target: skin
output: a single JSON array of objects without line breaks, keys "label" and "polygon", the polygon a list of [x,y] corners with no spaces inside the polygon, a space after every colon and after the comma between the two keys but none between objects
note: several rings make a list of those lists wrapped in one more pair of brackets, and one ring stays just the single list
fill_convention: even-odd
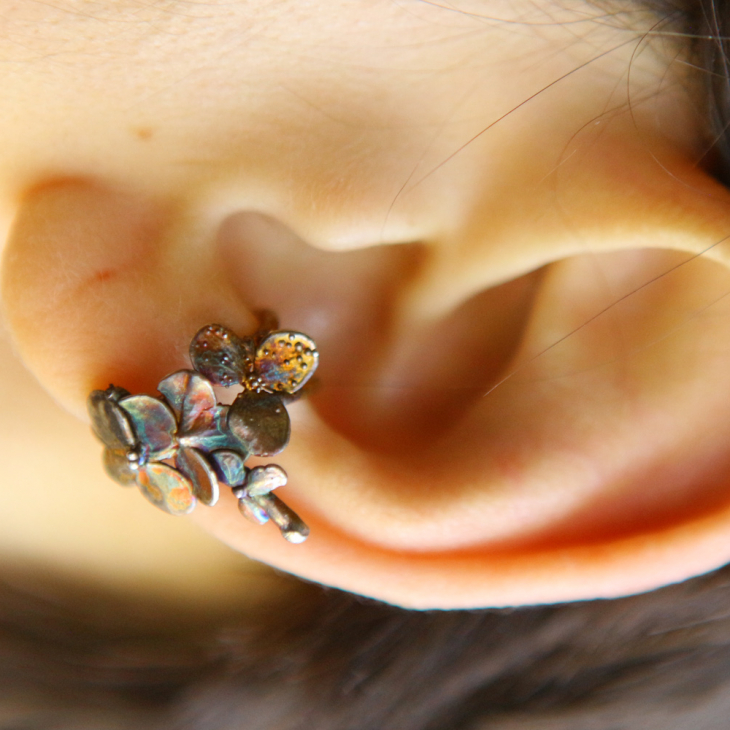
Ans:
[{"label": "skin", "polygon": [[[158,380],[187,363],[188,340],[203,323],[222,322],[242,334],[255,329],[254,309],[272,307],[285,328],[308,332],[321,347],[320,386],[310,399],[292,405],[293,441],[277,460],[291,476],[281,494],[313,528],[303,546],[284,543],[273,526],[259,527],[242,520],[231,494],[188,518],[237,551],[298,575],[408,607],[452,609],[622,596],[705,572],[730,561],[729,429],[730,195],[699,162],[708,148],[697,83],[667,27],[637,10],[616,16],[582,3],[483,1],[441,6],[423,2],[225,3],[60,2],[55,4],[1,3],[0,200],[5,230],[1,293],[9,336],[24,365],[63,408],[84,421],[87,392],[114,382],[134,392],[154,392]],[[77,498],[75,483],[110,489],[89,456],[60,485],[66,505],[60,539],[32,539],[35,553],[71,566],[84,525],[117,525],[94,533],[93,550],[112,556],[120,522],[145,544],[132,512]],[[173,537],[168,516],[153,513],[144,519],[168,546],[151,563],[177,576],[190,594],[228,579],[234,559],[206,541],[195,554],[199,570],[186,573],[186,530]],[[37,453],[33,424],[12,458],[32,463]],[[133,576],[142,557],[98,563]],[[73,439],[96,457],[96,445],[80,426]],[[21,407],[1,425],[15,435]],[[131,489],[113,500],[140,499]],[[38,515],[20,510],[31,525]]]}]

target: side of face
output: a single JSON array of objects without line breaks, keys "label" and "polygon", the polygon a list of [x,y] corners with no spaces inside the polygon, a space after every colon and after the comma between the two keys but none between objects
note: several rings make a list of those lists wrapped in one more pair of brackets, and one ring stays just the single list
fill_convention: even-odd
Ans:
[{"label": "side of face", "polygon": [[186,346],[200,326],[219,321],[243,335],[256,329],[256,309],[274,309],[284,328],[308,333],[320,346],[320,387],[310,400],[292,406],[292,442],[278,459],[290,476],[285,498],[313,528],[307,544],[286,545],[275,531],[242,522],[232,495],[190,517],[237,550],[303,577],[410,607],[479,607],[618,596],[686,578],[730,560],[730,507],[727,479],[730,394],[728,194],[698,163],[707,141],[694,79],[678,45],[660,35],[666,26],[638,8],[607,21],[597,7],[488,0],[447,7],[421,2],[274,3],[247,1],[203,5],[63,2],[55,7],[5,2],[1,14],[2,157],[0,195],[7,233],[2,264],[2,303],[12,336],[27,366],[60,403],[82,418],[87,392],[114,382],[134,392],[151,392],[162,377],[187,364]]}]

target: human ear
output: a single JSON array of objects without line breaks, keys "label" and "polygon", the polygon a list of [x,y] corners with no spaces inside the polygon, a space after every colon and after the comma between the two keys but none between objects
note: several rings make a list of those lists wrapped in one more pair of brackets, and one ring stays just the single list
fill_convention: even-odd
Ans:
[{"label": "human ear", "polygon": [[152,392],[161,377],[187,364],[187,344],[200,325],[220,321],[242,334],[255,329],[254,308],[275,306],[286,328],[302,328],[321,343],[321,392],[292,408],[294,438],[279,460],[291,475],[285,498],[311,523],[312,535],[304,545],[287,545],[274,530],[243,522],[229,494],[213,509],[198,508],[195,517],[216,535],[248,554],[311,579],[409,606],[445,608],[541,602],[619,595],[680,579],[727,562],[730,512],[726,498],[729,370],[722,342],[729,322],[723,296],[730,287],[725,264],[730,220],[727,192],[683,160],[664,155],[672,175],[649,158],[607,143],[593,150],[594,159],[565,178],[557,210],[553,188],[526,188],[519,175],[503,174],[499,191],[482,182],[479,196],[451,229],[420,243],[340,251],[296,234],[307,226],[250,213],[232,214],[85,180],[60,180],[36,187],[24,193],[5,254],[2,291],[8,320],[19,350],[34,373],[65,406],[81,415],[88,390],[113,382],[136,392]]}]

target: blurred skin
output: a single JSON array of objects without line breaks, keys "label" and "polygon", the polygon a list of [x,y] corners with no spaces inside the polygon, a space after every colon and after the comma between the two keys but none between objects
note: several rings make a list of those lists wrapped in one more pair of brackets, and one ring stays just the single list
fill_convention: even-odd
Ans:
[{"label": "blurred skin", "polygon": [[98,583],[109,589],[165,600],[171,598],[193,611],[209,613],[268,598],[278,585],[262,565],[247,560],[207,535],[187,520],[160,520],[157,510],[148,510],[149,504],[122,489],[104,489],[105,478],[97,449],[90,447],[89,426],[56,406],[12,353],[6,333],[0,331],[0,356],[2,360],[0,435],[3,446],[0,523],[0,549],[5,577],[33,581],[40,571]]},{"label": "blurred skin", "polygon": [[[47,5],[0,1],[0,203],[6,235],[1,289],[7,328],[21,360],[60,405],[83,420],[88,390],[113,383],[151,394],[161,377],[187,364],[186,347],[199,326],[217,321],[245,334],[255,327],[254,309],[277,310],[284,328],[307,331],[321,346],[320,387],[310,399],[292,406],[293,439],[278,461],[291,476],[281,495],[313,528],[305,545],[287,545],[274,529],[244,522],[230,493],[213,509],[200,508],[189,518],[238,551],[304,577],[410,607],[476,607],[619,596],[683,579],[730,561],[730,396],[730,243],[730,196],[698,163],[708,147],[696,81],[667,25],[635,8],[613,16],[588,3],[473,1],[444,6],[423,2],[66,2]],[[40,479],[11,523],[28,522],[4,548],[103,574],[179,576],[175,590],[206,594],[206,585],[229,585],[235,558],[152,510],[140,530],[137,511],[152,509],[135,494],[106,483],[95,460],[100,448],[80,425],[72,437],[84,459],[60,458],[61,481]],[[2,431],[15,439],[7,461],[40,470],[35,425],[18,398],[16,410],[0,413]],[[33,528],[51,498],[65,505],[56,530]],[[163,548],[119,554],[120,529],[139,547],[150,529]],[[12,394],[25,376],[3,350]],[[17,480],[3,478],[0,487],[16,500]]]}]

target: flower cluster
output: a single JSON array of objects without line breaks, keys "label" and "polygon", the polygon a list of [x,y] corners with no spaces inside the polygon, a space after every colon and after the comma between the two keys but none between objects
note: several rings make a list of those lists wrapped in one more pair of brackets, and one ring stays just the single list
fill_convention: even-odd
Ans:
[{"label": "flower cluster", "polygon": [[[173,515],[190,513],[199,502],[212,507],[219,498],[221,485],[232,488],[243,514],[258,524],[273,520],[289,542],[301,542],[308,536],[308,527],[272,491],[287,483],[286,473],[277,464],[250,469],[244,465],[249,456],[270,456],[282,450],[288,442],[291,424],[281,397],[302,387],[317,365],[315,343],[299,333],[270,333],[259,342],[241,339],[221,325],[211,325],[198,332],[190,348],[195,370],[181,370],[164,378],[157,386],[161,396],[134,395],[116,386],[92,392],[87,402],[94,432],[105,446],[104,465],[109,475],[121,485],[137,485],[149,502]],[[244,385],[244,389],[230,406],[217,403],[213,385]],[[290,361],[303,350],[302,341],[307,345],[306,359]],[[276,367],[283,373],[278,381],[269,374]]]}]

